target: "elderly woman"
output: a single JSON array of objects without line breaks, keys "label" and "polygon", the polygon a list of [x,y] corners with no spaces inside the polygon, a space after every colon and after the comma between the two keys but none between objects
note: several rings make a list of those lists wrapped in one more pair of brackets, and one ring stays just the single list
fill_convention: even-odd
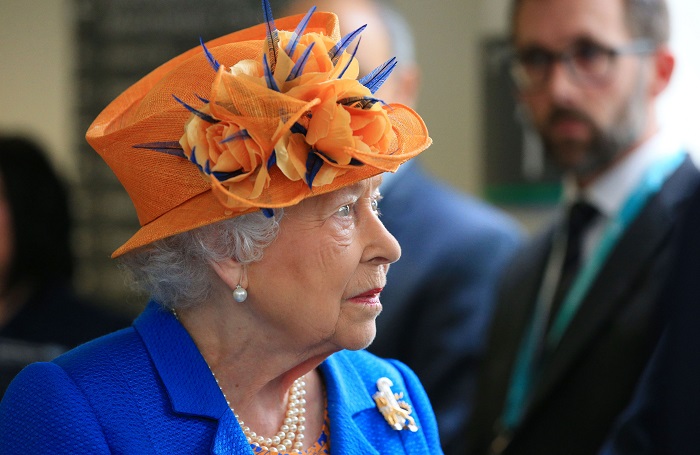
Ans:
[{"label": "elderly woman", "polygon": [[379,359],[362,350],[372,341],[387,269],[400,255],[400,247],[378,219],[379,177],[425,149],[431,143],[421,117],[402,105],[390,105],[372,96],[395,64],[391,60],[360,81],[352,47],[360,31],[340,39],[335,15],[323,12],[273,21],[267,1],[262,1],[267,23],[213,40],[162,65],[117,98],[100,114],[87,133],[88,141],[112,168],[133,200],[142,228],[114,253],[152,295],[151,302],[132,327],[92,341],[50,362],[30,365],[13,381],[0,406],[0,453],[255,453],[420,454],[441,453],[434,417],[424,391],[415,375],[403,364]]}]

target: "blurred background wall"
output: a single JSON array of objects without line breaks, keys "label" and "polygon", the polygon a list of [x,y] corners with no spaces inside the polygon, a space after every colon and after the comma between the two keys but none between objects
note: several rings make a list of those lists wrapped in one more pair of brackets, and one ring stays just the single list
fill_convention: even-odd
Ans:
[{"label": "blurred background wall", "polygon": [[[136,227],[135,212],[108,168],[86,144],[83,136],[90,122],[107,102],[156,65],[198,43],[199,34],[206,39],[261,21],[259,0],[1,0],[0,11],[0,131],[27,133],[46,147],[57,166],[74,188],[74,203],[78,224],[75,239],[80,262],[78,289],[117,305],[140,305],[140,299],[129,294],[108,255],[129,237]],[[491,76],[484,53],[491,42],[504,39],[507,27],[508,0],[442,0],[434,3],[421,0],[400,0],[394,4],[407,15],[417,37],[417,58],[423,69],[422,91],[418,109],[430,129],[435,145],[422,156],[429,169],[456,187],[486,198],[489,183],[486,176],[497,174],[500,160],[506,168],[508,158],[488,161],[486,130],[500,132],[500,123],[486,120],[487,108],[496,106],[485,91]],[[691,145],[700,150],[700,128],[696,127],[695,112],[700,102],[700,55],[695,48],[700,39],[700,29],[694,24],[700,17],[700,1],[670,0],[674,29],[672,45],[679,55],[678,72],[662,103],[663,122],[680,131]],[[530,229],[537,229],[550,205],[546,203],[495,201],[515,215]],[[518,135],[504,121],[503,135]],[[504,119],[512,121],[513,112],[503,112]],[[281,0],[272,0],[273,9]]]}]

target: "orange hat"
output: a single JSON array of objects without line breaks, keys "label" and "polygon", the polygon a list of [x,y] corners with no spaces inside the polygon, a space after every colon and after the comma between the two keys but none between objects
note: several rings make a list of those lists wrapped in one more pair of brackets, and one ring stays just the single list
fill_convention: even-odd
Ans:
[{"label": "orange hat", "polygon": [[126,90],[104,109],[87,131],[86,139],[109,165],[127,191],[135,207],[141,228],[113,254],[112,258],[160,239],[262,208],[267,214],[272,209],[294,205],[306,198],[327,193],[386,171],[395,172],[399,165],[426,149],[432,143],[424,123],[417,113],[403,105],[385,103],[372,96],[397,63],[392,59],[358,81],[359,66],[353,54],[346,51],[364,27],[340,39],[337,17],[329,12],[286,17],[277,21],[278,31],[267,0],[262,1],[267,22],[215,39],[168,61]]}]

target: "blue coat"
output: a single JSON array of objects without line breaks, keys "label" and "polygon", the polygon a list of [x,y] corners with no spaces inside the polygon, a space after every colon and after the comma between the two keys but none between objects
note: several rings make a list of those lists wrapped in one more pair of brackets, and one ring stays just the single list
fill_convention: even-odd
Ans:
[{"label": "blue coat", "polygon": [[[29,453],[75,454],[79,453],[178,454],[244,454],[252,451],[201,355],[187,332],[172,315],[152,301],[133,326],[85,344],[48,363],[35,363],[23,370],[11,384],[0,405],[0,454]],[[434,415],[424,390],[414,373],[399,362],[382,360],[366,352],[341,351],[330,357],[319,366],[326,383],[332,454],[426,454],[441,453]],[[419,432],[392,430],[378,410],[371,396],[376,390],[376,380],[384,376],[392,380],[394,392],[404,392],[404,400],[412,406]]]}]

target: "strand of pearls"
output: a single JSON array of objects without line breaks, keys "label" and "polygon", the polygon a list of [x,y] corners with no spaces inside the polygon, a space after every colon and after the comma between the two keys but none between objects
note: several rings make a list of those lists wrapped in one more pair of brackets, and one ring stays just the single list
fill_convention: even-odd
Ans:
[{"label": "strand of pearls", "polygon": [[[276,435],[270,438],[258,435],[248,427],[234,410],[222,388],[217,377],[210,367],[210,371],[227,403],[237,420],[249,444],[260,447],[264,450],[273,453],[284,453],[301,454],[304,441],[306,402],[306,385],[303,376],[295,380],[289,391],[287,407],[285,418]],[[174,308],[172,312],[175,318],[180,320]]]},{"label": "strand of pearls", "polygon": [[273,453],[284,453],[301,454],[303,446],[305,426],[306,384],[302,376],[295,381],[289,391],[288,401],[285,419],[276,435],[272,437],[265,437],[257,434],[248,427],[234,410],[219,383],[215,375],[213,375],[229,407],[234,414],[249,444],[255,446],[259,446],[264,450]]}]

